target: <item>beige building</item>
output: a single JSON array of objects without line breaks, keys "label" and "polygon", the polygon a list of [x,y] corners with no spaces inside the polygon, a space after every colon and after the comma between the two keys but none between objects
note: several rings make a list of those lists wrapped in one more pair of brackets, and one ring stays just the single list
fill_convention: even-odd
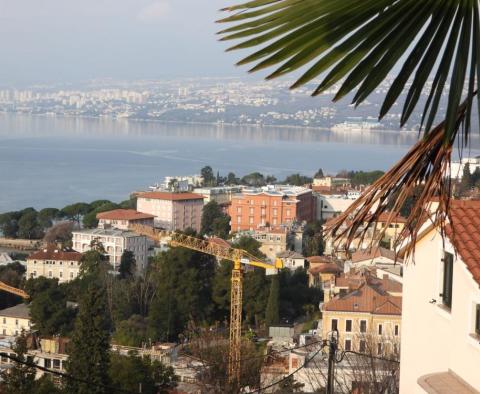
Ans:
[{"label": "beige building", "polygon": [[404,268],[404,285],[400,387],[400,394],[435,393],[480,393],[480,201],[454,201],[450,205],[452,222],[447,226],[447,237],[444,244],[438,228],[433,228],[428,221],[416,240],[415,265],[410,262]]},{"label": "beige building", "polygon": [[256,231],[246,232],[245,234],[250,236],[256,240],[261,244],[260,251],[267,256],[268,259],[274,260],[278,254],[286,251],[289,245],[288,233],[286,230],[277,230]]},{"label": "beige building", "polygon": [[326,176],[322,178],[314,178],[313,181],[313,186],[323,187],[328,188],[333,188],[340,187],[347,188],[351,186],[351,182],[350,179],[346,178],[342,178],[329,176]]},{"label": "beige building", "polygon": [[299,268],[305,268],[305,262],[306,260],[304,256],[294,251],[287,250],[278,254],[277,257],[282,260],[284,269],[285,268],[289,268],[292,272]]},{"label": "beige building", "polygon": [[225,206],[230,204],[232,200],[232,196],[237,193],[241,192],[242,187],[238,186],[225,186],[223,187],[210,187],[194,188],[194,193],[202,195],[204,198],[204,202],[208,203],[212,201],[216,201],[220,205]]},{"label": "beige building", "polygon": [[89,251],[93,241],[101,243],[105,250],[111,264],[114,270],[118,270],[123,252],[126,250],[133,252],[136,262],[137,273],[140,274],[147,267],[148,259],[148,251],[150,243],[145,236],[136,234],[137,233],[122,230],[110,229],[98,229],[89,229],[72,232],[72,241],[74,250],[83,253]]},{"label": "beige building", "polygon": [[22,330],[29,332],[31,328],[31,321],[30,317],[29,306],[23,303],[22,303],[12,307],[0,310],[0,331],[1,335],[6,336],[16,336],[21,334]]},{"label": "beige building", "polygon": [[345,350],[349,350],[381,356],[399,353],[399,348],[401,329],[402,299],[399,295],[392,295],[381,286],[381,284],[365,280],[358,288],[342,296],[337,296],[323,305],[323,338],[328,338],[330,332],[338,330],[339,336],[339,348]]},{"label": "beige building", "polygon": [[202,212],[204,204],[204,198],[201,194],[189,193],[148,192],[139,195],[137,199],[137,211],[153,215],[155,226],[161,228],[172,231],[177,230],[183,230],[190,228],[200,232]]},{"label": "beige building", "polygon": [[27,257],[26,264],[26,278],[36,278],[42,276],[48,278],[58,279],[59,283],[67,282],[76,278],[79,273],[82,254],[75,251],[63,251],[50,246],[49,248],[40,250]]},{"label": "beige building", "polygon": [[131,225],[140,225],[149,226],[153,227],[154,223],[154,216],[149,214],[144,213],[131,209],[117,209],[112,211],[102,212],[97,214],[96,217],[99,221],[98,226],[100,228],[114,228],[124,230],[128,230]]}]

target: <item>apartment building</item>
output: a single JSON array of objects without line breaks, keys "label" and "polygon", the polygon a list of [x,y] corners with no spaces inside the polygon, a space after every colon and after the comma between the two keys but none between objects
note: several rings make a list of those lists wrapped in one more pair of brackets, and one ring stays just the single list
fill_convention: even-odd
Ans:
[{"label": "apartment building", "polygon": [[288,227],[297,222],[301,222],[305,221],[309,222],[315,220],[315,201],[311,190],[303,187],[276,185],[272,186],[268,186],[257,189],[245,189],[240,193],[233,196],[231,205],[229,209],[229,214],[231,218],[231,228],[233,232],[271,228]]},{"label": "apartment building", "polygon": [[113,229],[88,229],[72,232],[73,249],[78,252],[83,253],[91,249],[92,241],[98,242],[102,244],[114,270],[118,270],[123,252],[126,250],[133,252],[136,262],[137,273],[140,274],[146,268],[148,260],[148,249],[150,244],[146,237],[129,231]]},{"label": "apartment building", "polygon": [[172,231],[177,230],[183,230],[190,228],[200,232],[202,212],[204,204],[204,198],[201,194],[189,193],[150,192],[146,192],[139,195],[137,199],[137,211],[148,214],[153,215],[155,227],[161,228]]},{"label": "apartment building", "polygon": [[289,232],[285,229],[271,230],[267,229],[264,231],[253,231],[245,232],[245,234],[253,238],[258,241],[261,245],[259,249],[262,253],[266,255],[268,259],[275,260],[276,256],[280,253],[284,252],[288,249],[289,243]]},{"label": "apartment building", "polygon": [[382,281],[373,281],[366,278],[360,286],[344,295],[338,295],[323,305],[323,338],[328,338],[330,332],[338,330],[339,336],[339,347],[344,350],[352,350],[362,353],[374,354],[380,356],[398,354],[400,349],[401,320],[402,310],[402,298],[398,292],[399,283],[390,293],[382,285]]},{"label": "apartment building", "polygon": [[98,225],[99,228],[114,228],[124,230],[128,230],[130,225],[135,225],[154,226],[154,216],[149,214],[144,213],[131,209],[118,209],[99,213],[96,216],[99,222]]},{"label": "apartment building", "polygon": [[221,187],[210,187],[194,188],[194,193],[202,195],[204,198],[204,202],[207,203],[212,201],[216,201],[220,205],[225,206],[230,204],[233,197],[237,193],[241,192],[242,188],[241,186],[225,186]]},{"label": "apartment building", "polygon": [[82,253],[75,251],[65,251],[51,247],[37,251],[28,256],[26,260],[26,278],[36,278],[42,276],[48,278],[58,279],[59,283],[67,282],[74,279],[78,276],[80,268]]},{"label": "apartment building", "polygon": [[480,393],[480,201],[458,201],[452,200],[450,204],[450,212],[451,222],[447,225],[446,238],[442,240],[441,229],[433,226],[429,220],[421,230],[416,239],[415,264],[410,259],[404,268],[403,284],[405,290],[403,300],[402,345],[400,380],[400,394],[435,393]]},{"label": "apartment building", "polygon": [[22,331],[29,332],[31,328],[31,323],[29,307],[27,304],[22,303],[15,306],[1,310],[0,311],[0,331],[1,335],[6,336],[15,336],[20,335]]}]

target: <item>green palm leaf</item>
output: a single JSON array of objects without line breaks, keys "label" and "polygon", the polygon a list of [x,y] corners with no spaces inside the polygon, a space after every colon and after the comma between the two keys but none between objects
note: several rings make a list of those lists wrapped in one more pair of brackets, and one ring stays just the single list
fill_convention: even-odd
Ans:
[{"label": "green palm leaf", "polygon": [[[353,104],[358,105],[368,97],[396,67],[400,70],[387,92],[379,114],[380,119],[386,115],[401,94],[406,93],[401,116],[401,125],[405,124],[418,105],[422,93],[429,94],[422,111],[422,127],[427,137],[437,116],[445,117],[444,134],[445,142],[450,143],[458,130],[457,113],[460,102],[466,95],[467,103],[463,132],[466,142],[469,134],[472,103],[475,90],[475,79],[480,76],[480,44],[479,0],[256,0],[226,8],[232,14],[218,22],[234,24],[219,33],[223,40],[241,40],[228,50],[255,48],[252,54],[240,60],[238,64],[254,63],[251,72],[267,68],[274,68],[267,78],[276,78],[300,69],[306,68],[291,88],[296,88],[321,76],[323,77],[312,95],[316,95],[344,80],[334,99],[338,100],[353,92]],[[444,114],[438,114],[441,97],[448,94],[448,105]],[[434,78],[431,87],[427,86],[429,78]]]}]

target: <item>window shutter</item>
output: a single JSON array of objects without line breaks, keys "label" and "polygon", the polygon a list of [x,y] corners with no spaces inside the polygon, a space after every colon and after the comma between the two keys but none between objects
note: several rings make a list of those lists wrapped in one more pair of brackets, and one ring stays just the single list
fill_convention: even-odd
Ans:
[{"label": "window shutter", "polygon": [[442,300],[443,304],[450,308],[452,304],[452,298],[453,276],[453,255],[449,253],[445,253],[444,258],[444,268],[443,283],[443,287]]}]

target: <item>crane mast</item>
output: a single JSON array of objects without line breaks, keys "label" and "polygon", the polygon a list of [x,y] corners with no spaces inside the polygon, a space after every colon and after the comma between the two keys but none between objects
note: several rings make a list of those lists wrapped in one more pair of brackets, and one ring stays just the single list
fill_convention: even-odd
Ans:
[{"label": "crane mast", "polygon": [[249,265],[266,269],[276,269],[283,268],[283,262],[278,258],[274,264],[262,261],[246,251],[221,245],[201,239],[178,233],[172,233],[170,245],[183,247],[214,256],[218,258],[228,260],[234,263],[231,279],[231,297],[230,320],[229,345],[229,353],[228,374],[230,383],[240,383],[241,363],[241,339],[242,317],[243,291],[243,271],[242,264]]}]

